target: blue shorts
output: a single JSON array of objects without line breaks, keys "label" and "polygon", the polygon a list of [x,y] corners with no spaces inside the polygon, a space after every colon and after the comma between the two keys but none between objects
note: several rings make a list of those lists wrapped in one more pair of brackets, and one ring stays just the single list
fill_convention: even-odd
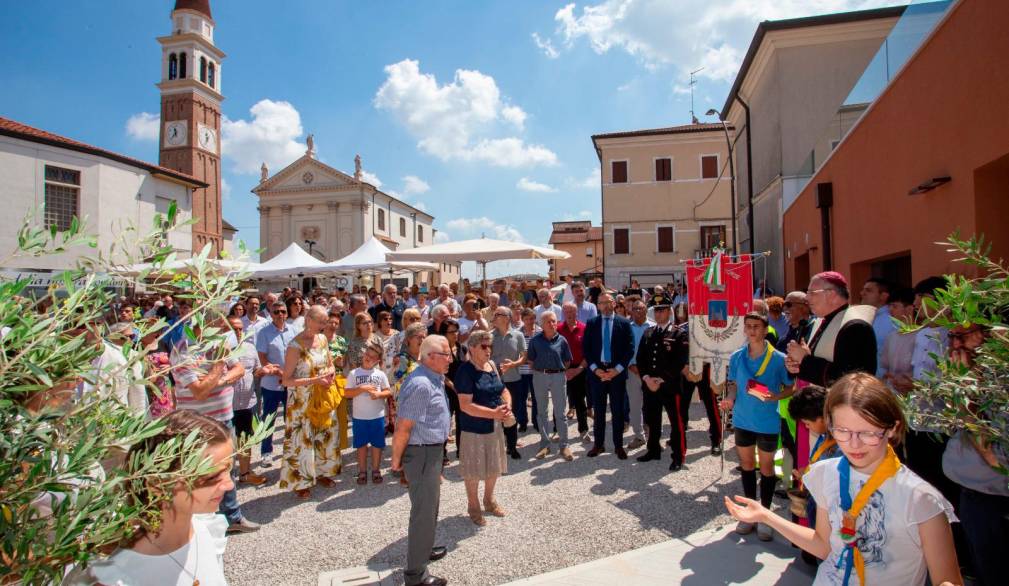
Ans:
[{"label": "blue shorts", "polygon": [[384,449],[386,445],[386,428],[385,417],[371,419],[352,419],[353,448],[361,448],[370,445],[375,448]]}]

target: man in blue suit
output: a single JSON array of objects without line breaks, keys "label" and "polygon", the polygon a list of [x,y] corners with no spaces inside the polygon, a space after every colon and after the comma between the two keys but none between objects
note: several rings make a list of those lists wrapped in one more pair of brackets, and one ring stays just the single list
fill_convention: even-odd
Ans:
[{"label": "man in blue suit", "polygon": [[587,457],[594,457],[605,451],[606,417],[607,397],[610,401],[614,450],[619,459],[627,459],[623,444],[625,391],[628,365],[633,357],[634,341],[630,322],[625,318],[614,314],[614,303],[611,294],[604,293],[599,296],[597,305],[600,314],[588,320],[583,340],[583,355],[589,371],[588,380],[593,403],[594,419],[594,447],[587,453]]}]

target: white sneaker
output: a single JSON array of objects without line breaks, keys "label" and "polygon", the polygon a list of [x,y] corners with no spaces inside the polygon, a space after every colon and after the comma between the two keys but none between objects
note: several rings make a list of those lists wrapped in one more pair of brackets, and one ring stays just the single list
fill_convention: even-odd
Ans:
[{"label": "white sneaker", "polygon": [[740,521],[736,524],[735,533],[742,535],[746,535],[754,531],[755,525],[756,524]]},{"label": "white sneaker", "polygon": [[773,538],[773,529],[769,526],[763,523],[759,523],[757,529],[758,538],[762,541],[771,541]]}]

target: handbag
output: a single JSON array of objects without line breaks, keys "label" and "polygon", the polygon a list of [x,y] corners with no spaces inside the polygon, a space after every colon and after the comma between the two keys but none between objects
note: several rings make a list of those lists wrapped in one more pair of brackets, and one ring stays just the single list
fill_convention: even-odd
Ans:
[{"label": "handbag", "polygon": [[[344,398],[344,390],[335,377],[334,382],[329,385],[313,385],[305,413],[307,418],[313,427],[317,429],[324,429],[333,426],[333,414]],[[302,359],[308,361],[310,366],[309,371],[310,378],[316,376],[318,371],[308,351],[299,345]]]}]

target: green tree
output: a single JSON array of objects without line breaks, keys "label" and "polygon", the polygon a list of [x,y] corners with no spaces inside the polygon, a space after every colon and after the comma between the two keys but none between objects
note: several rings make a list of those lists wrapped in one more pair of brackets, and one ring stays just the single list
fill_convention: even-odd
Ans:
[{"label": "green tree", "polygon": [[[164,424],[133,412],[104,392],[113,376],[128,376],[132,365],[143,360],[148,351],[128,344],[122,349],[128,366],[118,372],[94,372],[93,362],[102,352],[101,339],[114,295],[102,276],[120,274],[123,268],[146,259],[145,269],[131,276],[137,283],[158,275],[155,287],[189,299],[194,311],[184,327],[193,355],[209,351],[225,352],[224,333],[214,322],[227,302],[236,295],[242,274],[223,274],[209,255],[209,246],[178,270],[174,251],[165,244],[164,234],[190,222],[179,222],[174,203],[165,215],[158,214],[148,235],[128,226],[117,228],[114,243],[106,250],[97,250],[97,241],[76,218],[66,232],[41,227],[35,214],[28,215],[18,233],[18,246],[0,265],[18,257],[38,257],[88,248],[92,250],[71,269],[58,274],[45,294],[27,297],[27,280],[0,281],[0,326],[5,330],[0,341],[0,583],[38,584],[59,582],[67,567],[109,552],[141,528],[157,528],[161,503],[143,503],[129,497],[144,483],[167,498],[178,481],[190,483],[214,468],[194,436],[170,442],[149,457],[134,457],[120,466],[109,466],[128,446],[162,431]],[[155,323],[137,322],[141,336],[166,329],[164,319]],[[79,398],[77,389],[86,382],[99,390]],[[248,444],[262,437],[270,426],[262,425]],[[168,473],[172,461],[182,460],[181,471]],[[199,339],[194,334],[193,325],[203,326]],[[161,372],[149,372],[145,384]]]},{"label": "green tree", "polygon": [[946,276],[947,286],[935,292],[935,299],[923,298],[922,306],[932,325],[954,330],[982,326],[987,333],[984,343],[977,350],[971,367],[944,356],[934,356],[939,368],[936,376],[917,382],[905,401],[912,421],[951,433],[962,430],[970,433],[981,446],[989,446],[999,460],[1001,473],[1009,474],[1004,466],[1009,452],[1009,331],[1006,321],[1009,310],[1009,273],[1002,259],[994,260],[990,257],[990,245],[985,243],[983,236],[964,240],[955,232],[943,245],[948,246],[948,252],[958,255],[955,260],[975,268],[976,277],[955,274]]}]

